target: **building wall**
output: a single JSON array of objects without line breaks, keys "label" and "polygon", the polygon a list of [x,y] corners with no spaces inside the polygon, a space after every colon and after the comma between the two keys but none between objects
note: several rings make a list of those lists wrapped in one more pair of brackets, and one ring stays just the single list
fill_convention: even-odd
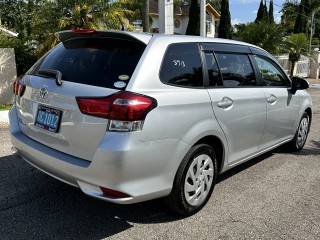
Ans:
[{"label": "building wall", "polygon": [[311,61],[310,78],[316,79],[319,79],[320,71],[320,54],[319,49],[315,49],[313,52],[313,57],[315,58]]},{"label": "building wall", "polygon": [[13,93],[12,89],[13,85],[13,82],[16,77],[17,72],[16,71],[16,66],[14,50],[13,48],[0,48],[0,104],[9,104],[13,103]]},{"label": "building wall", "polygon": [[211,24],[210,22],[211,28],[211,32],[209,33],[207,33],[207,37],[215,37],[215,16],[213,14],[209,13],[211,18]]},{"label": "building wall", "polygon": [[189,19],[188,16],[176,16],[174,19],[174,21],[178,20],[180,24],[179,28],[178,26],[177,28],[177,24],[174,24],[174,33],[177,34],[182,34],[182,35],[186,34],[186,31],[188,24]]},{"label": "building wall", "polygon": [[[186,30],[188,25],[189,17],[184,15],[182,16],[177,16],[177,14],[174,18],[174,28],[173,30],[174,34],[179,34],[183,35],[186,34]],[[215,37],[215,19],[214,15],[211,15],[211,20],[212,18],[211,25],[211,33],[206,36],[210,37]],[[152,29],[159,29],[159,18],[157,15],[153,15],[152,17],[153,21],[152,25]],[[175,22],[177,19],[180,23],[180,26],[178,27],[177,28]]]}]

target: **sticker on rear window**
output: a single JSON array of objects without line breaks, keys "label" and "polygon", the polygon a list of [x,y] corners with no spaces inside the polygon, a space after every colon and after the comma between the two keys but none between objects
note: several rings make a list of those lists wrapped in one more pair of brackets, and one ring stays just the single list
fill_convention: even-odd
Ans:
[{"label": "sticker on rear window", "polygon": [[122,81],[118,81],[114,83],[114,86],[117,88],[122,88],[126,86],[127,84],[124,82]]},{"label": "sticker on rear window", "polygon": [[122,75],[120,75],[118,76],[119,80],[125,81],[129,80],[129,76],[124,74]]}]

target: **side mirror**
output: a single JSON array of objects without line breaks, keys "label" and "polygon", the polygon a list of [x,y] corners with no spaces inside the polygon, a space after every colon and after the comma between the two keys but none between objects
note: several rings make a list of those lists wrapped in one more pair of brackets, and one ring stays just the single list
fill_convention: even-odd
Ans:
[{"label": "side mirror", "polygon": [[291,90],[292,94],[295,94],[297,90],[299,90],[308,89],[309,87],[309,83],[305,79],[297,77],[292,77],[292,86]]}]

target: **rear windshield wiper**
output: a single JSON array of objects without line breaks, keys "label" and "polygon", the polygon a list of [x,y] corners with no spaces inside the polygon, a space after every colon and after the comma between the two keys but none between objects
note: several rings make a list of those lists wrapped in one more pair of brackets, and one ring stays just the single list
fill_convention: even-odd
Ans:
[{"label": "rear windshield wiper", "polygon": [[45,69],[40,69],[42,70],[38,70],[38,74],[54,77],[55,77],[56,82],[57,86],[61,86],[62,84],[62,74],[59,70]]}]

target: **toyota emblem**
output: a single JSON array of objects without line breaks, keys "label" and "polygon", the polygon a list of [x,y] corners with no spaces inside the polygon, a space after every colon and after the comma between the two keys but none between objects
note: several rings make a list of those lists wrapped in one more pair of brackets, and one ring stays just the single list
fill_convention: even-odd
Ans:
[{"label": "toyota emblem", "polygon": [[41,87],[40,90],[39,94],[42,99],[46,99],[47,98],[49,93],[47,88],[45,87]]}]

